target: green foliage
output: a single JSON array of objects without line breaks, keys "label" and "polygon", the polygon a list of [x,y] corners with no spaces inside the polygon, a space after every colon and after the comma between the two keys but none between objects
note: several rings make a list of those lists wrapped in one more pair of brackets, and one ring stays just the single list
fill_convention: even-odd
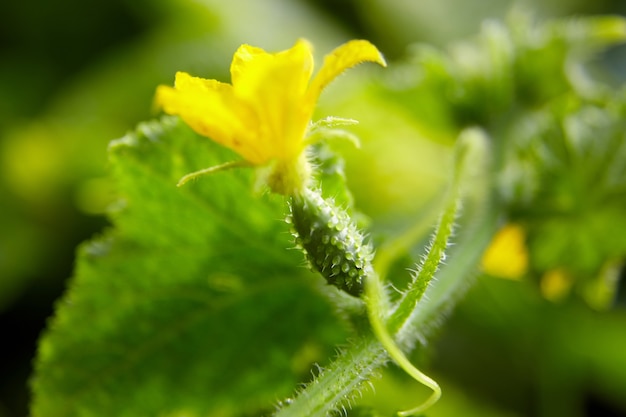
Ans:
[{"label": "green foliage", "polygon": [[115,228],[81,247],[75,277],[41,341],[34,386],[33,416],[168,415],[183,411],[192,415],[240,415],[242,411],[269,407],[280,396],[288,395],[297,382],[305,378],[313,361],[323,362],[341,336],[326,304],[310,288],[311,279],[297,252],[287,250],[291,245],[287,225],[279,221],[285,214],[283,200],[251,195],[250,172],[234,171],[214,175],[180,189],[175,184],[185,172],[228,159],[233,155],[190,131],[185,125],[169,118],[159,123],[146,124],[110,146],[111,167],[121,197],[111,215]]},{"label": "green foliage", "polygon": [[[528,224],[533,266],[539,271],[565,266],[581,280],[595,278],[608,260],[621,258],[626,252],[626,242],[617,236],[626,234],[626,223],[623,215],[626,211],[626,164],[624,159],[626,144],[624,139],[626,108],[620,93],[606,103],[595,104],[572,100],[567,105],[567,109],[559,109],[526,118],[534,123],[533,127],[514,125],[509,135],[516,142],[507,150],[505,172],[515,177],[501,183],[510,194],[512,216]],[[527,167],[523,170],[514,171],[521,163]]]},{"label": "green foliage", "polygon": [[511,120],[533,110],[542,110],[554,100],[572,94],[581,98],[602,93],[601,85],[592,83],[583,71],[585,60],[602,49],[622,41],[626,35],[626,24],[619,17],[602,17],[579,19],[566,19],[537,23],[527,13],[512,12],[507,23],[486,20],[478,37],[454,44],[446,51],[423,45],[416,46],[410,61],[397,67],[382,92],[382,96],[391,99],[394,105],[400,104],[415,115],[416,119],[435,128],[447,131],[476,125],[495,130],[505,127]]},{"label": "green foliage", "polygon": [[[73,281],[41,343],[34,386],[33,416],[170,414],[181,412],[214,415],[239,415],[268,407],[277,394],[287,395],[315,359],[322,364],[341,332],[331,323],[328,305],[308,289],[307,275],[295,253],[284,250],[290,245],[285,224],[276,221],[285,203],[280,199],[252,195],[249,171],[225,171],[179,189],[175,185],[180,176],[203,165],[214,164],[233,156],[169,117],[161,122],[141,125],[136,132],[110,144],[111,167],[121,197],[110,215],[116,229],[82,247]],[[323,415],[351,403],[365,384],[389,358],[377,339],[367,331],[309,385],[306,392],[281,411],[281,415]],[[395,318],[402,321],[403,343],[411,345],[419,333],[408,331],[415,326],[412,307],[403,308]],[[433,300],[436,309],[430,319],[436,318],[444,300],[465,287],[462,273],[451,277],[456,284]],[[435,241],[436,258],[441,258],[454,218],[454,214],[444,217],[445,238]],[[434,272],[433,266],[417,281],[420,298]],[[320,175],[337,182],[337,172]],[[91,322],[84,326],[86,316]]]},{"label": "green foliage", "polygon": [[397,67],[377,92],[378,97],[412,114],[436,138],[447,138],[468,126],[479,126],[490,137],[494,156],[494,193],[507,220],[521,223],[527,230],[532,275],[538,280],[547,271],[562,268],[571,274],[576,292],[583,295],[591,282],[598,282],[606,265],[626,256],[625,240],[618,237],[626,234],[626,225],[623,214],[626,210],[626,172],[624,120],[626,102],[622,87],[615,88],[591,76],[597,72],[589,61],[604,50],[626,39],[626,22],[619,17],[607,16],[573,19],[562,19],[538,23],[525,13],[514,11],[505,23],[490,21],[484,23],[481,32],[474,40],[457,43],[444,52],[424,45],[416,48],[411,61]]},{"label": "green foliage", "polygon": [[[324,416],[356,403],[364,388],[389,360],[390,350],[368,329],[363,303],[328,286],[311,287],[323,280],[304,269],[302,254],[290,249],[289,225],[281,222],[286,210],[282,197],[252,194],[254,181],[249,170],[241,169],[219,172],[176,189],[176,182],[186,173],[232,160],[234,155],[199,137],[173,118],[147,124],[110,145],[110,168],[117,186],[117,204],[108,212],[114,227],[80,248],[75,275],[40,343],[33,385],[33,417],[88,416],[184,415],[233,416],[269,414],[278,399],[291,397],[297,385],[308,382],[294,397],[280,403],[278,417]],[[563,269],[572,275],[573,285],[589,305],[606,308],[611,302],[594,303],[589,287],[606,280],[625,260],[626,163],[624,94],[590,78],[585,60],[590,54],[625,38],[625,21],[612,17],[553,21],[540,25],[521,13],[513,13],[506,24],[487,22],[478,38],[443,51],[421,46],[407,62],[397,63],[369,93],[367,105],[405,116],[433,139],[448,145],[456,138],[472,138],[464,168],[450,166],[454,198],[433,203],[442,220],[429,251],[423,219],[399,219],[399,232],[375,235],[377,254],[374,265],[383,278],[424,261],[424,267],[396,298],[384,298],[374,312],[405,353],[421,346],[464,293],[497,226],[502,222],[519,222],[527,232],[530,261],[527,275],[540,282],[546,272]],[[520,297],[496,285],[498,296],[486,303],[470,299],[472,310],[504,340],[542,322],[544,303],[535,291]],[[345,186],[342,161],[324,142],[312,147],[323,197],[332,197],[354,217],[354,199]],[[599,334],[591,331],[556,339],[555,349],[566,349],[568,341],[593,351],[593,337],[611,344],[612,323]],[[625,376],[594,355],[594,370],[621,383]],[[498,320],[483,311],[501,304],[515,306],[512,317]],[[454,246],[447,248],[458,206],[457,185],[463,198],[463,209],[453,236]],[[346,312],[353,327],[350,341],[333,311]],[[392,148],[395,143],[383,127],[371,133]],[[573,319],[590,322],[588,312],[579,305],[571,310]],[[553,314],[554,328],[566,332],[569,318]],[[350,415],[379,415],[378,407],[362,406]],[[555,351],[548,351],[542,359],[566,368]],[[469,385],[482,374],[479,367],[467,375]],[[537,316],[525,323],[523,313],[528,306]],[[523,355],[525,346],[509,346],[512,355]],[[314,362],[322,365],[311,380],[309,370]],[[336,358],[329,360],[334,345],[343,346]],[[618,358],[617,351],[605,346],[608,358]],[[319,136],[328,136],[327,126],[321,124]],[[404,192],[402,197],[413,202],[414,194]]]}]

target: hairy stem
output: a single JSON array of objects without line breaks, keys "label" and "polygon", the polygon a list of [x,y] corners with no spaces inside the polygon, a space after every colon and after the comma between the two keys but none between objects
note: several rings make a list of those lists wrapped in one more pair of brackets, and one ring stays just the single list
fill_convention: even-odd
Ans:
[{"label": "hairy stem", "polygon": [[[496,229],[498,218],[489,196],[489,182],[485,172],[488,165],[484,156],[479,153],[478,164],[482,166],[479,179],[474,178],[472,196],[467,199],[464,222],[467,226],[449,255],[449,262],[437,271],[444,254],[458,210],[458,190],[467,178],[461,178],[461,165],[457,164],[452,188],[432,244],[420,270],[389,317],[385,312],[388,308],[384,288],[376,276],[368,277],[368,288],[370,277],[373,283],[367,295],[375,295],[369,314],[376,336],[369,333],[361,337],[339,355],[337,359],[283,408],[276,413],[276,417],[297,417],[304,416],[325,417],[350,405],[359,394],[362,388],[392,356],[404,368],[412,371],[412,376],[434,389],[438,389],[436,383],[411,365],[395,343],[399,343],[407,349],[423,338],[428,330],[434,328],[440,315],[444,314],[459,298],[468,286],[467,276],[474,271],[487,245]],[[484,146],[484,137],[473,131],[459,139],[478,141]],[[457,161],[471,159],[477,155],[460,155]],[[408,415],[422,409],[418,407],[401,415]],[[467,152],[467,146],[460,145],[461,152]],[[430,283],[436,271],[438,280]],[[426,402],[430,404],[437,398],[433,397]],[[428,296],[422,300],[425,291]]]},{"label": "hairy stem", "polygon": [[341,353],[337,359],[327,368],[322,370],[316,379],[299,392],[296,398],[288,402],[288,405],[277,412],[276,417],[326,417],[336,410],[348,407],[358,398],[361,392],[378,371],[388,360],[388,356],[382,345],[371,334],[361,338]]},{"label": "hairy stem", "polygon": [[[334,411],[348,406],[366,382],[376,375],[377,371],[388,362],[389,357],[382,345],[372,334],[360,338],[341,353],[333,363],[328,367],[311,383],[298,393],[296,397],[276,413],[275,417],[299,417],[303,416],[326,417]],[[438,279],[427,289],[427,294],[411,317],[410,323],[420,327],[420,332],[412,332],[405,336],[405,342],[415,342],[427,331],[434,328],[434,323],[438,317],[454,304],[467,288],[467,272],[472,271],[481,259],[482,253],[496,230],[497,218],[489,207],[485,208],[478,222],[473,225],[470,235],[464,235],[464,239],[458,241],[449,263],[442,267],[438,273]]]}]

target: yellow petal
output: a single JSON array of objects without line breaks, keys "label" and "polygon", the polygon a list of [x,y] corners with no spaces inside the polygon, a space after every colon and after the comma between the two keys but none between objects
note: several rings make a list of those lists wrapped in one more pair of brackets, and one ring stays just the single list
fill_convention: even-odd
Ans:
[{"label": "yellow petal", "polygon": [[314,103],[323,89],[333,80],[345,70],[363,62],[374,62],[386,67],[386,63],[382,55],[374,45],[365,40],[352,40],[338,47],[326,56],[323,65],[311,83],[308,95],[308,100]]},{"label": "yellow petal", "polygon": [[563,300],[567,295],[571,289],[573,282],[573,278],[564,268],[557,268],[548,271],[541,277],[540,286],[541,291],[544,297],[549,300],[555,302]]},{"label": "yellow petal", "polygon": [[265,152],[259,147],[253,132],[246,126],[246,122],[253,123],[254,114],[234,97],[232,86],[213,80],[208,80],[191,76],[185,73],[180,72],[176,74],[175,88],[160,85],[157,89],[155,101],[166,113],[180,116],[193,130],[202,135],[209,137],[216,142],[233,150],[252,163],[257,164],[266,162]]},{"label": "yellow petal", "polygon": [[312,47],[307,41],[300,39],[290,49],[276,53],[269,53],[260,48],[242,44],[235,53],[231,65],[232,84],[192,77],[185,73],[178,73],[174,88],[162,86],[157,89],[156,103],[168,113],[178,115],[196,131],[233,150],[255,165],[262,165],[274,160],[280,162],[277,166],[296,164],[306,145],[304,138],[320,91],[329,82],[345,69],[364,61],[371,61],[386,65],[376,47],[365,41],[352,41],[338,48],[326,58],[324,67],[311,84],[313,65]]},{"label": "yellow petal", "polygon": [[304,134],[312,111],[302,105],[313,68],[313,60],[311,46],[306,40],[299,40],[292,48],[278,53],[269,54],[257,48],[241,47],[236,54],[231,69],[234,91],[237,98],[245,102],[254,110],[261,121],[259,136],[264,148],[268,149],[268,153],[279,159],[292,158],[298,155],[302,149]]},{"label": "yellow petal", "polygon": [[254,66],[259,64],[262,60],[269,60],[272,58],[270,54],[265,51],[261,48],[243,44],[238,48],[233,57],[230,68],[231,80],[233,85],[239,84],[240,81],[250,69],[254,70]]},{"label": "yellow petal", "polygon": [[260,48],[247,45],[240,46],[234,55],[230,70],[232,85],[243,92],[250,90],[254,91],[256,83],[267,81],[268,78],[283,72],[292,71],[290,78],[298,79],[301,83],[300,90],[304,91],[312,73],[313,65],[312,47],[306,40],[300,39],[290,49],[276,53],[268,53]]},{"label": "yellow petal", "polygon": [[506,278],[514,280],[519,279],[525,274],[528,268],[529,256],[525,241],[526,239],[526,234],[522,226],[515,224],[508,224],[498,231],[494,237],[490,245],[483,255],[482,262],[483,271],[487,274],[502,278]]},{"label": "yellow petal", "polygon": [[174,86],[177,91],[184,92],[204,92],[208,93],[217,92],[221,94],[232,88],[229,84],[223,83],[212,79],[210,80],[192,76],[184,72],[179,72],[176,73]]}]

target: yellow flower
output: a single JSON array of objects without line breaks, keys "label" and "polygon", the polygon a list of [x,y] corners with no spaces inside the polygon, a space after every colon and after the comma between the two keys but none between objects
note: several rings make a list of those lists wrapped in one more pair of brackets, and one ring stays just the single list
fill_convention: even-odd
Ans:
[{"label": "yellow flower", "polygon": [[274,192],[289,194],[296,192],[302,187],[308,175],[308,166],[302,154],[307,144],[305,140],[316,102],[322,90],[335,78],[346,69],[365,61],[386,65],[384,59],[375,46],[365,40],[353,40],[340,46],[326,56],[322,67],[312,80],[313,66],[312,46],[305,40],[298,40],[292,48],[276,53],[269,53],[258,47],[243,45],[235,52],[231,65],[231,84],[194,77],[182,72],[176,74],[175,87],[159,86],[156,93],[156,103],[168,114],[178,115],[195,131],[236,152],[253,166],[271,166],[268,183]]},{"label": "yellow flower", "polygon": [[542,275],[540,283],[540,288],[543,296],[550,301],[557,302],[565,298],[571,289],[574,282],[572,275],[564,268],[555,268],[550,270],[549,270]]},{"label": "yellow flower", "polygon": [[482,259],[482,268],[485,273],[498,277],[516,280],[521,278],[527,272],[529,260],[528,250],[525,243],[526,235],[523,227],[517,224],[508,224],[498,231],[494,237],[490,245],[485,252]]}]

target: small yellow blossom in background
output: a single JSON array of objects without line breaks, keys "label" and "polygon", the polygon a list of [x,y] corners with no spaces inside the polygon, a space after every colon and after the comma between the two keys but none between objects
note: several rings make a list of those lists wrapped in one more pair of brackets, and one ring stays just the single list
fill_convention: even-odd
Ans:
[{"label": "small yellow blossom in background", "polygon": [[562,301],[569,293],[573,284],[573,278],[564,268],[556,268],[548,271],[541,276],[540,287],[542,295],[548,300],[555,302]]},{"label": "small yellow blossom in background", "polygon": [[522,226],[515,224],[507,224],[496,233],[490,245],[485,252],[482,259],[482,266],[483,270],[486,274],[498,277],[516,280],[521,278],[526,272],[528,267],[528,253],[525,242],[525,232]]},{"label": "small yellow blossom in background", "polygon": [[156,93],[156,104],[169,114],[178,115],[195,131],[238,153],[252,166],[271,166],[267,182],[272,191],[283,194],[294,194],[305,184],[308,177],[308,164],[302,153],[307,145],[306,136],[316,103],[322,90],[343,71],[362,62],[375,62],[385,67],[384,58],[375,46],[364,40],[354,40],[341,45],[325,57],[323,65],[315,77],[311,79],[314,66],[312,48],[308,41],[300,39],[290,49],[276,53],[269,53],[260,48],[247,45],[240,46],[234,55],[230,68],[231,84],[191,76],[183,72],[177,72],[174,87],[158,86]]}]

